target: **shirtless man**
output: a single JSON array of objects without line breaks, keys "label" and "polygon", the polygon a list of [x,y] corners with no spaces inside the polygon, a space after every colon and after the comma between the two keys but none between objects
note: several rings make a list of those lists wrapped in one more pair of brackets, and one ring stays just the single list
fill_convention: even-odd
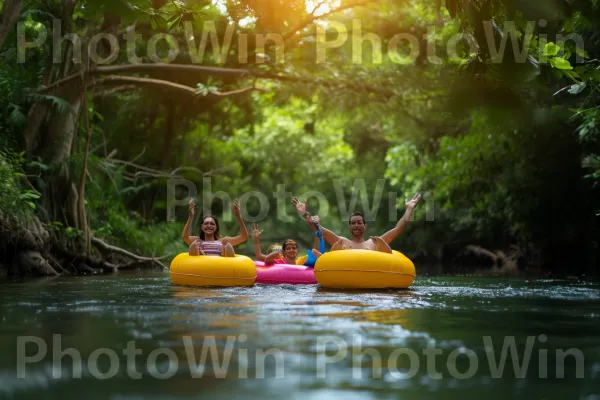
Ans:
[{"label": "shirtless man", "polygon": [[[325,241],[332,246],[331,251],[346,249],[363,249],[391,253],[392,251],[389,244],[399,236],[405,229],[409,222],[416,207],[422,198],[421,194],[417,194],[409,201],[405,202],[406,210],[403,216],[397,223],[395,227],[381,236],[372,236],[366,241],[364,237],[367,225],[365,222],[363,213],[357,212],[352,213],[349,220],[349,226],[351,239],[339,236],[333,232],[321,226]],[[304,217],[308,224],[315,230],[316,228],[310,222],[311,215],[307,211],[306,204],[295,198],[291,201],[300,215]]]}]

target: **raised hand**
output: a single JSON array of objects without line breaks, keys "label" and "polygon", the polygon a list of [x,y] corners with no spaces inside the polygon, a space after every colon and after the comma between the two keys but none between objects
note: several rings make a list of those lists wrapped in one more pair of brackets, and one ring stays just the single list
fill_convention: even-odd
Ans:
[{"label": "raised hand", "polygon": [[414,209],[418,204],[422,198],[422,194],[418,193],[409,201],[405,201],[405,204],[408,209]]},{"label": "raised hand", "polygon": [[392,249],[390,247],[381,237],[377,236],[371,236],[370,239],[374,242],[376,251],[387,253],[392,253]]},{"label": "raised hand", "polygon": [[193,250],[189,253],[192,255],[206,255],[204,251],[202,250],[201,245],[201,240],[197,239],[199,240],[196,240],[192,243],[191,248],[195,250],[194,252]]},{"label": "raised hand", "polygon": [[193,199],[190,199],[189,202],[189,214],[190,216],[194,216],[195,212],[195,207],[196,207],[195,203]]},{"label": "raised hand", "polygon": [[295,207],[298,213],[303,216],[307,213],[306,200],[303,204],[298,198],[293,198],[292,201],[292,203]]},{"label": "raised hand", "polygon": [[259,239],[263,231],[261,230],[259,230],[258,224],[254,223],[253,226],[252,237],[253,235],[254,240],[255,240]]},{"label": "raised hand", "polygon": [[370,236],[370,239],[377,245],[382,244],[380,243],[385,243],[385,242],[381,237],[377,236]]},{"label": "raised hand", "polygon": [[233,204],[232,209],[232,211],[235,216],[239,218],[241,217],[240,205],[239,200],[236,199]]}]

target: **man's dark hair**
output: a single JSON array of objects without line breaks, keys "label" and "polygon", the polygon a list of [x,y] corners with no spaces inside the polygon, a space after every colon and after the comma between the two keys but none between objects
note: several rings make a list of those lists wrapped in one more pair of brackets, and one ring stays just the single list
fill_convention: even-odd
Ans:
[{"label": "man's dark hair", "polygon": [[363,224],[367,224],[366,223],[363,212],[358,211],[354,211],[350,216],[348,221],[350,225],[352,218],[352,217],[356,216],[360,216],[362,219]]}]

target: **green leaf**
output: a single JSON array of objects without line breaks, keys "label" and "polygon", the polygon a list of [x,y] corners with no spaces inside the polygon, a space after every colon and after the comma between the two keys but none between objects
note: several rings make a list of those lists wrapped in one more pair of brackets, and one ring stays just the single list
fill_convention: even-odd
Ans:
[{"label": "green leaf", "polygon": [[53,95],[33,94],[29,95],[36,101],[43,102],[49,102],[57,113],[62,114],[71,113],[75,112],[70,102],[62,98]]},{"label": "green leaf", "polygon": [[581,82],[583,83],[572,85],[568,92],[575,95],[581,93],[586,87],[587,86],[585,82]]},{"label": "green leaf", "polygon": [[573,71],[571,71],[563,70],[562,72],[567,76],[574,80],[580,79],[580,75],[577,73]]},{"label": "green leaf", "polygon": [[168,29],[170,30],[175,26],[179,25],[180,22],[182,17],[182,14],[178,14],[180,15],[175,15],[170,18],[167,22]]},{"label": "green leaf", "polygon": [[566,20],[563,26],[563,32],[571,32],[573,29],[573,19],[572,17],[567,19]]},{"label": "green leaf", "polygon": [[13,104],[9,105],[9,110],[12,106],[12,111],[8,117],[8,121],[11,125],[16,126],[22,126],[26,124],[27,122],[27,118],[23,111],[23,108],[17,105]]},{"label": "green leaf", "polygon": [[22,193],[19,196],[20,199],[39,199],[40,197],[39,195],[33,192],[29,191]]},{"label": "green leaf", "polygon": [[589,59],[589,54],[583,48],[577,47],[576,47],[575,51],[577,56],[584,57],[585,59]]},{"label": "green leaf", "polygon": [[151,23],[153,29],[167,30],[168,25],[167,22],[162,16],[157,14],[152,16]]},{"label": "green leaf", "polygon": [[27,164],[31,167],[37,167],[42,171],[48,171],[50,168],[50,166],[46,164],[41,163],[36,161],[32,161]]},{"label": "green leaf", "polygon": [[550,60],[550,64],[551,63],[553,67],[562,70],[572,70],[573,68],[569,62],[569,61],[561,57],[555,57],[551,59]]},{"label": "green leaf", "polygon": [[549,42],[545,45],[544,50],[544,55],[547,56],[556,56],[558,53],[560,49],[560,47],[552,42]]}]

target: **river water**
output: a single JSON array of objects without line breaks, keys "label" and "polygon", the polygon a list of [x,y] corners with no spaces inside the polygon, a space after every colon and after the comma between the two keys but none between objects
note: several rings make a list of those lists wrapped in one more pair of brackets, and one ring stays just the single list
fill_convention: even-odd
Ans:
[{"label": "river water", "polygon": [[600,284],[576,281],[456,277],[420,277],[408,291],[331,291],[315,286],[256,286],[247,288],[196,288],[172,286],[168,274],[155,273],[89,277],[66,277],[22,283],[0,283],[0,399],[159,399],[218,398],[387,399],[464,398],[600,399]]}]

